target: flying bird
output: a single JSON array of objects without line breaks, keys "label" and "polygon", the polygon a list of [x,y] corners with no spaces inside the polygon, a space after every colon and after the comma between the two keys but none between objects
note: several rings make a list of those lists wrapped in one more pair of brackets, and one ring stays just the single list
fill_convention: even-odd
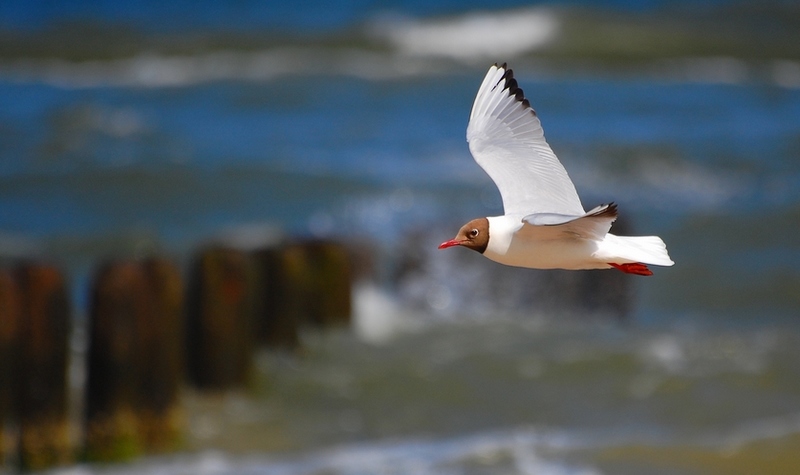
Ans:
[{"label": "flying bird", "polygon": [[470,150],[475,160],[497,185],[502,198],[505,215],[473,219],[462,226],[454,238],[439,245],[439,249],[460,246],[477,251],[489,259],[505,265],[541,269],[617,269],[626,273],[641,275],[653,275],[647,265],[673,266],[662,239],[656,236],[618,236],[608,232],[617,217],[617,206],[612,201],[585,212],[574,186],[566,171],[546,141],[540,121],[506,63],[490,68],[479,89],[472,108],[466,134]]}]

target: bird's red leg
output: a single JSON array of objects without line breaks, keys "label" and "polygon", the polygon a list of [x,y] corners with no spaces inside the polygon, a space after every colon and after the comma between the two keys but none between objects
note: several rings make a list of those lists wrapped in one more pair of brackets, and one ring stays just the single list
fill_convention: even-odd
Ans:
[{"label": "bird's red leg", "polygon": [[623,263],[625,264],[607,263],[611,266],[625,273],[647,276],[653,275],[652,271],[644,264],[640,263]]}]

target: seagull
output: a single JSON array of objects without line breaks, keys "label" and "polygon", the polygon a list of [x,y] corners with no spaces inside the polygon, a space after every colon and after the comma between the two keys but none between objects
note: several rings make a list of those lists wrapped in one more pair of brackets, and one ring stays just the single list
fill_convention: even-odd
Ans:
[{"label": "seagull", "polygon": [[665,243],[658,236],[618,236],[608,232],[617,217],[617,205],[613,203],[603,204],[585,212],[574,186],[565,169],[547,143],[538,117],[513,75],[506,63],[491,66],[479,89],[471,111],[466,135],[470,150],[475,160],[495,183],[502,197],[504,215],[474,219],[462,226],[454,238],[439,245],[439,249],[461,246],[478,252],[491,260],[510,266],[540,269],[617,269],[628,274],[653,275],[647,265],[670,266],[674,264],[668,255]]}]

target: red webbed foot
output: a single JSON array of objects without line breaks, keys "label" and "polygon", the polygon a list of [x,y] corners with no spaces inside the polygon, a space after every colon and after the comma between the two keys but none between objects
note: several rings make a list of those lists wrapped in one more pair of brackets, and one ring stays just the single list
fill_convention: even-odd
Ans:
[{"label": "red webbed foot", "polygon": [[644,264],[640,263],[623,263],[625,264],[607,263],[611,266],[625,273],[647,276],[653,275],[652,271]]}]

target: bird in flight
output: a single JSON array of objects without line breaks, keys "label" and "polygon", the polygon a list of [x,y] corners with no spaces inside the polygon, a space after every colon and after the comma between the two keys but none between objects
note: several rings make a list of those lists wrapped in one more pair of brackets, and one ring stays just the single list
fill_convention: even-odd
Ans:
[{"label": "bird in flight", "polygon": [[511,69],[505,64],[490,67],[479,89],[471,111],[467,132],[467,140],[473,157],[495,183],[502,197],[504,215],[474,219],[462,226],[454,238],[439,245],[439,249],[460,246],[477,251],[489,259],[505,265],[541,269],[617,269],[626,273],[641,275],[653,275],[648,265],[673,266],[662,239],[656,236],[618,236],[608,232],[617,217],[617,206],[613,203],[598,206],[588,212],[584,210],[576,190],[565,169],[546,142],[539,118],[519,87]]}]

